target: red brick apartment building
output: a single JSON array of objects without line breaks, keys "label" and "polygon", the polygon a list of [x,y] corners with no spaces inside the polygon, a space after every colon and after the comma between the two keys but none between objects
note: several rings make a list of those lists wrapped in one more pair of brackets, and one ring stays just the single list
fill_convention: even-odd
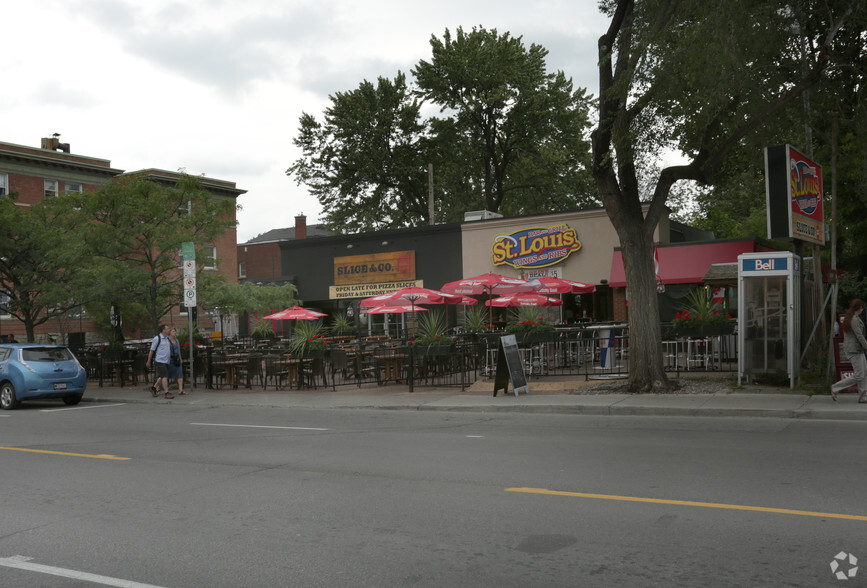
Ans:
[{"label": "red brick apartment building", "polygon": [[[110,160],[71,153],[69,144],[60,142],[58,136],[42,139],[39,148],[0,142],[0,195],[17,192],[17,204],[24,207],[61,193],[95,191],[115,177],[124,174],[124,170],[111,167]],[[48,338],[48,334],[60,334],[63,339],[80,344],[99,340],[96,325],[84,318],[73,320],[50,320],[37,328],[37,339]],[[237,283],[237,231],[233,228],[224,233],[212,244],[214,257],[219,262],[214,270],[225,275],[228,281]],[[237,188],[235,182],[203,177],[200,180],[205,188],[218,197],[235,199],[246,191]],[[14,334],[18,340],[24,340],[24,326],[6,312],[2,305],[5,300],[0,299],[0,335]],[[144,173],[155,181],[169,185],[177,182],[181,177],[179,173],[156,169],[144,169],[134,173]],[[166,317],[166,322],[182,327],[187,324],[179,306],[178,312]],[[209,316],[199,313],[199,327],[205,330],[214,327]],[[136,338],[140,333],[125,332],[126,338]]]}]

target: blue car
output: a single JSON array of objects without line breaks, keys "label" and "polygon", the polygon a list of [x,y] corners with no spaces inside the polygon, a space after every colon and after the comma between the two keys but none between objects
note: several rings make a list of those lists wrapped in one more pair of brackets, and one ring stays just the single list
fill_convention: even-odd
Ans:
[{"label": "blue car", "polygon": [[11,410],[24,400],[61,398],[67,405],[75,405],[79,403],[85,391],[87,379],[85,370],[67,347],[60,345],[50,345],[13,343],[0,345],[0,409]]}]

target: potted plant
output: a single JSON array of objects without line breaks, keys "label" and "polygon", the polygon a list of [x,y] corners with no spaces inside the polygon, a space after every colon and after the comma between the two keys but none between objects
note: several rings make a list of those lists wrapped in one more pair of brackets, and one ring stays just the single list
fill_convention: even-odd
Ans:
[{"label": "potted plant", "polygon": [[319,358],[324,357],[327,350],[329,342],[323,333],[321,325],[317,322],[312,323],[307,321],[301,321],[295,327],[290,343],[290,350],[296,355],[303,358]]},{"label": "potted plant", "polygon": [[681,311],[676,314],[672,324],[678,336],[701,338],[729,334],[733,332],[732,317],[726,314],[721,306],[713,303],[712,290],[706,286],[692,291],[687,297],[687,302]]},{"label": "potted plant", "polygon": [[270,341],[276,339],[276,335],[271,326],[263,320],[260,320],[250,335],[256,340],[268,340]]},{"label": "potted plant", "polygon": [[463,321],[462,332],[468,334],[475,336],[481,333],[489,331],[490,327],[488,323],[488,313],[485,308],[478,306],[469,306],[465,309]]},{"label": "potted plant", "polygon": [[341,312],[334,315],[331,322],[330,331],[335,338],[350,338],[355,335],[356,330],[352,319],[344,312]]},{"label": "potted plant", "polygon": [[446,319],[442,313],[432,311],[418,315],[417,320],[418,335],[411,341],[415,355],[449,355],[455,347],[455,340],[447,335]]},{"label": "potted plant", "polygon": [[538,310],[533,307],[519,307],[511,314],[510,321],[506,327],[506,333],[515,334],[519,343],[523,342],[527,344],[532,343],[551,341],[555,331],[553,326],[544,319],[538,315]]}]

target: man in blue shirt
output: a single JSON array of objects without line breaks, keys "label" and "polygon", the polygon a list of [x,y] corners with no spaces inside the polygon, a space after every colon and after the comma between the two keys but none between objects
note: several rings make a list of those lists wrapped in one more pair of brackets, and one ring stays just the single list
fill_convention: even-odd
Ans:
[{"label": "man in blue shirt", "polygon": [[153,339],[146,364],[146,368],[150,369],[152,361],[156,362],[155,372],[157,380],[152,390],[152,395],[157,396],[161,394],[160,388],[163,388],[165,392],[165,398],[172,399],[173,395],[169,392],[168,383],[168,369],[171,353],[171,345],[168,335],[169,329],[168,325],[162,324],[159,328],[159,333]]}]

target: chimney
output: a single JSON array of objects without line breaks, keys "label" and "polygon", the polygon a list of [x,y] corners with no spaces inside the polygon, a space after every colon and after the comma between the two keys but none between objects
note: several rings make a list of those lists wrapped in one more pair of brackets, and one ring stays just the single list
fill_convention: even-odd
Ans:
[{"label": "chimney", "polygon": [[306,216],[302,214],[295,216],[295,239],[298,240],[307,238],[307,233]]},{"label": "chimney", "polygon": [[53,137],[41,138],[41,149],[56,151],[58,150],[66,153],[70,153],[70,145],[67,143],[60,143],[59,138],[60,134],[56,133],[51,136]]}]

